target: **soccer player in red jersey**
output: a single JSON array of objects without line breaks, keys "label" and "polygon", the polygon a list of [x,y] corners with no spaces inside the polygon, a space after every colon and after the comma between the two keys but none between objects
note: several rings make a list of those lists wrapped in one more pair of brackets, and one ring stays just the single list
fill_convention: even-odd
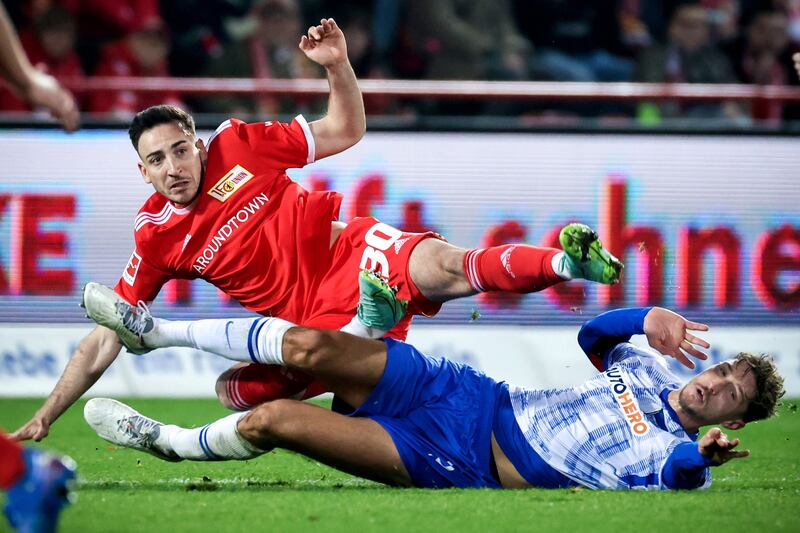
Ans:
[{"label": "soccer player in red jersey", "polygon": [[[409,301],[408,313],[388,335],[404,340],[413,314],[435,315],[444,301],[485,291],[534,292],[569,278],[580,277],[606,283],[618,282],[621,264],[601,247],[594,233],[583,225],[574,236],[577,256],[592,256],[585,261],[575,261],[559,250],[518,244],[471,250],[451,246],[435,233],[407,234],[367,216],[345,225],[337,220],[341,197],[335,192],[309,192],[288,178],[285,169],[302,166],[349,148],[363,136],[366,122],[361,94],[347,55],[344,36],[331,18],[311,27],[298,44],[308,57],[326,68],[331,90],[327,116],[308,124],[301,115],[289,123],[267,122],[247,124],[232,118],[219,126],[206,144],[196,138],[191,116],[172,106],[151,107],[138,114],[128,131],[141,159],[139,166],[143,179],[157,190],[139,211],[134,227],[136,247],[115,289],[128,303],[151,302],[167,280],[203,278],[252,311],[306,325],[368,336],[368,330],[354,318],[359,298],[358,273],[363,269],[375,271],[397,289],[399,298]],[[43,439],[53,421],[97,380],[122,349],[116,333],[99,326],[81,342],[52,393],[34,417],[14,434],[18,439]],[[227,406],[242,409],[275,398],[323,392],[319,387],[309,387],[311,377],[267,365],[249,365],[224,373],[218,385]]]}]

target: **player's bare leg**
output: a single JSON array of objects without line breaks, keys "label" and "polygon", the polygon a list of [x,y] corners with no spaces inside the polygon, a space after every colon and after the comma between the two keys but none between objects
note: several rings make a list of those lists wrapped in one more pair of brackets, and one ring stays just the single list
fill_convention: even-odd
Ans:
[{"label": "player's bare leg", "polygon": [[[147,417],[125,405],[110,399],[95,399],[88,402],[84,411],[86,420],[101,437],[116,444],[140,450],[170,461],[186,459],[199,460],[251,459],[277,447],[293,450],[350,473],[389,484],[410,485],[410,478],[390,436],[379,424],[367,418],[352,418],[293,400],[279,400],[265,403],[246,413],[236,413],[194,430],[163,424]],[[349,404],[357,407],[363,403],[381,378],[386,364],[387,350],[383,342],[359,338],[345,333],[292,327],[267,343],[267,349],[274,351],[269,357],[279,357],[285,365],[311,373]]]},{"label": "player's bare leg", "polygon": [[411,481],[391,437],[385,429],[371,419],[350,417],[328,411],[323,408],[293,400],[279,400],[265,403],[246,413],[235,413],[199,428],[192,429],[166,424],[150,418],[126,405],[111,399],[98,398],[88,401],[84,410],[85,419],[100,437],[117,445],[148,453],[167,461],[250,460],[276,448],[283,448],[298,452],[331,466],[352,474],[392,485],[410,485]]},{"label": "player's bare leg", "polygon": [[[252,343],[255,337],[269,321],[261,317],[245,319],[214,319],[191,321],[168,321],[153,317],[146,305],[141,301],[136,307],[122,299],[115,291],[101,284],[90,282],[84,287],[81,305],[86,309],[87,317],[117,333],[121,341],[130,352],[141,355],[159,347],[190,347],[208,351],[234,360],[246,362],[260,362],[254,353]],[[360,297],[355,319],[341,330],[365,338],[380,338],[406,314],[407,302],[396,298],[395,291],[376,275],[364,270],[358,276]]]},{"label": "player's bare leg", "polygon": [[277,447],[294,451],[351,474],[391,485],[411,485],[411,480],[391,437],[381,425],[371,419],[348,417],[313,405],[291,400],[278,400],[260,405],[242,418],[239,423],[238,431],[245,439],[263,449]]},{"label": "player's bare leg", "polygon": [[618,283],[623,265],[611,254],[604,250],[594,231],[582,224],[569,224],[563,228],[560,237],[563,250],[520,244],[513,244],[480,249],[466,250],[435,239],[427,239],[418,244],[412,253],[409,262],[409,270],[412,280],[423,295],[433,301],[444,301],[488,291],[501,291],[521,293],[537,292],[555,284],[569,279],[580,278],[606,284]]}]

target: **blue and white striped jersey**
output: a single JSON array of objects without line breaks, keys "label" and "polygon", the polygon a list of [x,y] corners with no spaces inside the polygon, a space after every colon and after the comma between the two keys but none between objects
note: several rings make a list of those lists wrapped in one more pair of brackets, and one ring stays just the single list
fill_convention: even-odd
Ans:
[{"label": "blue and white striped jersey", "polygon": [[[697,437],[685,431],[666,402],[666,394],[680,385],[668,369],[663,357],[654,351],[622,341],[607,354],[607,370],[588,382],[572,388],[536,390],[510,386],[511,400],[516,420],[532,449],[553,468],[580,484],[593,489],[667,489],[661,472],[671,453],[681,443],[690,443]],[[707,488],[711,483],[710,470],[706,467],[701,488]]]}]

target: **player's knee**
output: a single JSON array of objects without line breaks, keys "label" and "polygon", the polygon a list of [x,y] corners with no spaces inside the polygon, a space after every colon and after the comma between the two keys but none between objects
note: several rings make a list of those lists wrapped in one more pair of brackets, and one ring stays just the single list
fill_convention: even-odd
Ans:
[{"label": "player's knee", "polygon": [[238,381],[236,378],[240,369],[249,364],[247,363],[237,363],[222,373],[217,379],[215,386],[215,391],[218,399],[223,406],[230,410],[239,411],[245,410],[246,406],[236,402],[233,398],[235,395],[235,390],[238,386]]},{"label": "player's knee", "polygon": [[286,429],[291,425],[294,411],[300,403],[294,400],[276,400],[261,404],[253,409],[239,421],[237,428],[241,436],[249,442],[253,443],[260,447],[265,448],[273,446],[280,446],[286,435]]},{"label": "player's knee", "polygon": [[464,296],[471,293],[471,288],[464,273],[464,257],[467,251],[463,249],[437,239],[424,239],[412,252],[409,263],[409,272],[412,280],[423,295],[430,299],[436,300],[449,299],[453,297]]},{"label": "player's knee", "polygon": [[314,329],[296,328],[288,332],[284,338],[283,357],[286,364],[312,373],[332,355],[335,343],[332,334],[327,331]]}]

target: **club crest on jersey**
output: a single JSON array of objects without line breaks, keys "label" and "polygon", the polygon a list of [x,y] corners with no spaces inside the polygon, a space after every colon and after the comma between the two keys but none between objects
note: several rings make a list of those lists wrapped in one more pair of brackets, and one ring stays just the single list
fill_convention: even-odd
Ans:
[{"label": "club crest on jersey", "polygon": [[634,434],[640,437],[645,436],[649,430],[649,426],[642,412],[636,399],[625,381],[619,368],[613,367],[603,373],[611,386],[614,397],[623,412],[630,427]]},{"label": "club crest on jersey", "polygon": [[133,286],[141,263],[141,256],[134,250],[123,273],[123,280],[131,286]]},{"label": "club crest on jersey", "polygon": [[241,166],[237,164],[220,179],[207,193],[221,202],[225,202],[236,190],[252,178],[253,174]]}]

